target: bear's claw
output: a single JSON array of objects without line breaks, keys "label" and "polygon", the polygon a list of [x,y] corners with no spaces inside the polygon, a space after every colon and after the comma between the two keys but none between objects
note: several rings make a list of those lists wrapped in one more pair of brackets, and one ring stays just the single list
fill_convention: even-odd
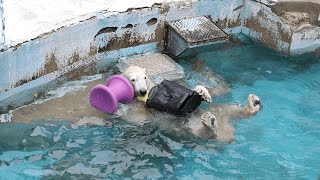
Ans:
[{"label": "bear's claw", "polygon": [[202,114],[201,118],[202,122],[205,126],[210,128],[214,128],[218,127],[217,123],[216,118],[211,112],[204,112],[206,113]]},{"label": "bear's claw", "polygon": [[212,102],[211,97],[211,96],[208,91],[204,86],[199,85],[197,86],[193,89],[193,90],[197,92],[202,98],[203,100],[209,103],[210,103]]}]

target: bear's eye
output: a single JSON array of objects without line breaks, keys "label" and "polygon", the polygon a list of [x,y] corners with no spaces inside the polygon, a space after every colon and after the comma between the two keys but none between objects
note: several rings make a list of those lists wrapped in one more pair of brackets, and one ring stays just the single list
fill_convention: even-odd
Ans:
[{"label": "bear's eye", "polygon": [[135,80],[136,79],[131,79],[131,82],[134,82]]},{"label": "bear's eye", "polygon": [[143,78],[146,79],[146,77]]}]

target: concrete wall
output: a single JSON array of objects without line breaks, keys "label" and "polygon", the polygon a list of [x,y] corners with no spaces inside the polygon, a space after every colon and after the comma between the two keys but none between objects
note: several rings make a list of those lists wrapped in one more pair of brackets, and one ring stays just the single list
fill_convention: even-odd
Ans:
[{"label": "concrete wall", "polygon": [[119,58],[142,53],[163,51],[165,28],[165,22],[178,19],[190,17],[206,15],[211,17],[217,24],[228,31],[235,31],[240,32],[241,30],[236,28],[241,26],[240,14],[243,0],[221,1],[214,1],[208,0],[189,3],[178,2],[161,4],[155,4],[150,7],[130,9],[124,12],[103,12],[81,22],[57,29],[11,47],[7,50],[0,53],[0,107],[2,107],[2,111],[19,106],[15,99],[22,99],[17,94],[23,94],[24,102],[33,101],[32,93],[38,91],[37,87],[47,87],[47,84],[54,85],[59,76],[66,79],[70,79],[78,77],[82,74],[89,73],[96,73],[97,69],[103,71],[107,69],[110,64],[114,62]]},{"label": "concrete wall", "polygon": [[276,50],[283,52],[288,53],[291,40],[292,31],[289,25],[285,23],[282,19],[273,12],[270,7],[264,4],[258,2],[250,1],[245,1],[245,3],[242,15],[243,19],[243,30],[244,34],[248,35],[254,39]]},{"label": "concrete wall", "polygon": [[257,0],[256,1],[246,0],[244,4],[242,16],[243,22],[242,32],[255,40],[283,53],[293,55],[313,52],[320,49],[320,18],[319,20],[320,12],[320,0],[316,3],[312,0],[281,1],[277,2]]},{"label": "concrete wall", "polygon": [[291,54],[299,54],[311,52],[319,50],[320,46],[320,1],[316,0],[297,0],[293,1],[281,0],[276,4],[271,7],[272,11],[277,15],[282,18],[283,21],[291,26],[292,30],[291,42],[289,52]]}]

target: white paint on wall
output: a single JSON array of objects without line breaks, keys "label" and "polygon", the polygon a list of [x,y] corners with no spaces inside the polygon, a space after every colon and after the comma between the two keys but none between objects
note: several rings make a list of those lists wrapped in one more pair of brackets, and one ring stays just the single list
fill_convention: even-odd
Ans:
[{"label": "white paint on wall", "polygon": [[4,31],[5,27],[4,24],[5,26],[4,22],[5,23],[4,19],[3,4],[3,0],[0,0],[0,50],[5,42],[5,38]]},{"label": "white paint on wall", "polygon": [[125,11],[129,8],[145,7],[149,7],[156,3],[176,1],[192,2],[196,0],[144,0],[75,0],[57,0],[53,1],[45,0],[4,0],[4,14],[6,21],[6,27],[5,31],[6,41],[8,45],[14,45],[34,38],[42,34],[59,28],[63,26],[67,26],[89,18],[99,14],[97,13],[103,11],[114,12],[121,12]]}]

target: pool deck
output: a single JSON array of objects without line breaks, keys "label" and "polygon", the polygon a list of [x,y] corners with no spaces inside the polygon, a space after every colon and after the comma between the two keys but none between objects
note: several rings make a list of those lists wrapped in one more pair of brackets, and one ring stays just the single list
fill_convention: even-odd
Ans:
[{"label": "pool deck", "polygon": [[[88,95],[90,91],[93,86],[100,83],[104,83],[104,79],[100,79],[87,83],[81,84],[83,88],[70,92],[66,92],[65,96],[59,97],[55,97],[48,100],[44,100],[44,102],[34,103],[22,107],[17,109],[12,112],[12,121],[17,122],[30,122],[34,120],[42,120],[47,119],[76,121],[76,122],[85,117],[94,117],[104,119],[108,117],[108,115],[101,112],[97,111],[90,107],[88,100]],[[49,91],[49,95],[50,93],[54,93],[54,91]]]}]

